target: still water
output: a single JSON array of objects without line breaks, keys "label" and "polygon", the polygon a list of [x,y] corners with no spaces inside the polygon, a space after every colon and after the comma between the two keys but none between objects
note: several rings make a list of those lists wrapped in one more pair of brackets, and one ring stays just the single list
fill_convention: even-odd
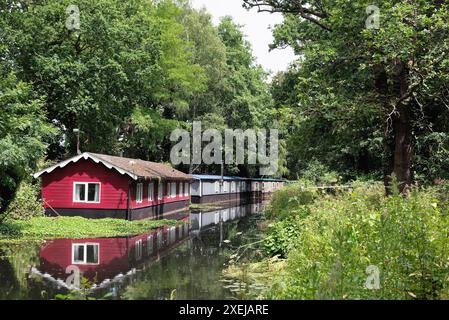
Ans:
[{"label": "still water", "polygon": [[229,283],[223,280],[222,272],[237,253],[241,261],[258,259],[260,252],[256,246],[250,246],[260,240],[259,224],[263,203],[257,203],[208,211],[187,212],[178,218],[190,223],[152,230],[144,234],[118,238],[74,239],[59,239],[47,241],[40,245],[31,244],[0,245],[0,299],[52,299],[59,295],[67,296],[69,292],[68,287],[71,283],[77,283],[76,275],[81,274],[80,280],[82,291],[92,298],[103,299],[233,299],[238,298]]}]

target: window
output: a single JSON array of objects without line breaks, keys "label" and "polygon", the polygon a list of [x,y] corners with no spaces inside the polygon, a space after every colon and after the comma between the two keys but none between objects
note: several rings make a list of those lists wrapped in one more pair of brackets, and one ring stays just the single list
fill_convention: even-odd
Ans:
[{"label": "window", "polygon": [[99,243],[78,243],[76,244],[72,244],[72,264],[99,264]]},{"label": "window", "polygon": [[184,194],[185,196],[189,196],[190,190],[189,191],[190,187],[189,183],[184,183]]},{"label": "window", "polygon": [[219,182],[217,181],[216,180],[214,186],[215,184],[215,193],[218,193],[219,191]]},{"label": "window", "polygon": [[95,203],[99,203],[100,201],[100,183],[87,183],[75,182],[74,187],[73,202],[80,202],[89,203],[87,202]]},{"label": "window", "polygon": [[153,235],[150,235],[147,239],[147,252],[148,256],[151,256],[153,253]]},{"label": "window", "polygon": [[246,191],[246,182],[242,182],[242,191]]},{"label": "window", "polygon": [[171,183],[171,196],[172,198],[176,197],[176,183]]},{"label": "window", "polygon": [[181,183],[180,182],[179,187],[180,185],[179,196],[183,196],[184,194],[184,185],[185,184]]},{"label": "window", "polygon": [[143,185],[142,183],[138,183],[137,185],[136,192],[136,202],[138,203],[142,203],[143,197]]},{"label": "window", "polygon": [[148,201],[153,201],[154,189],[154,183],[150,182],[152,183],[149,183],[148,188]]},{"label": "window", "polygon": [[163,196],[163,185],[160,181],[158,184],[158,200],[162,200]]},{"label": "window", "polygon": [[136,260],[140,260],[142,257],[142,240],[139,240],[135,242],[135,256]]},{"label": "window", "polygon": [[228,182],[224,182],[223,189],[224,187],[224,192],[228,192]]},{"label": "window", "polygon": [[231,193],[235,192],[235,182],[231,182]]}]

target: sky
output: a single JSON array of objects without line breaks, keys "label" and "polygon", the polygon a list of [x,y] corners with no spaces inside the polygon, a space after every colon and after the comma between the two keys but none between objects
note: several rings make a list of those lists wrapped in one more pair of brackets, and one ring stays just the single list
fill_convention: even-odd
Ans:
[{"label": "sky", "polygon": [[286,70],[288,66],[295,58],[292,48],[282,49],[276,49],[270,52],[268,47],[273,41],[272,31],[268,29],[278,23],[282,22],[283,18],[281,14],[259,13],[254,9],[248,11],[242,7],[243,0],[191,0],[193,7],[199,9],[206,7],[207,11],[212,15],[214,24],[219,25],[220,17],[228,15],[233,17],[234,21],[243,26],[243,31],[252,46],[253,52],[257,59],[257,62],[263,66],[265,70],[275,73]]}]

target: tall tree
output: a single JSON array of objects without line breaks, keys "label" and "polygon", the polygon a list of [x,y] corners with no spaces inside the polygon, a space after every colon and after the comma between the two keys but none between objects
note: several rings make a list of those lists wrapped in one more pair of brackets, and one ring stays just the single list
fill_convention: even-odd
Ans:
[{"label": "tall tree", "polygon": [[[73,142],[72,128],[82,129],[82,146],[84,150],[112,153],[118,153],[118,140],[121,135],[128,139],[135,127],[131,125],[135,107],[156,110],[162,117],[173,118],[188,111],[188,102],[194,94],[203,90],[205,79],[203,69],[192,61],[190,43],[183,39],[184,28],[177,20],[180,14],[180,8],[170,0],[156,2],[149,0],[124,1],[114,0],[79,0],[75,10],[70,0],[50,0],[36,1],[17,0],[3,5],[5,12],[1,17],[5,30],[2,42],[8,46],[9,54],[16,63],[20,79],[33,84],[34,90],[44,97],[49,121],[56,120],[67,136],[67,142]],[[75,149],[71,143],[71,153]],[[70,24],[77,19],[79,23]]]},{"label": "tall tree", "polygon": [[[414,115],[422,111],[422,101],[432,97],[437,104],[444,100],[444,92],[440,90],[431,90],[430,85],[445,79],[448,71],[448,5],[443,1],[420,1],[416,0],[400,1],[395,0],[383,1],[375,8],[370,1],[360,0],[348,2],[343,0],[331,1],[244,0],[246,7],[256,7],[259,11],[280,12],[285,14],[287,20],[274,31],[277,46],[290,45],[302,56],[305,67],[309,70],[308,86],[299,92],[309,97],[302,101],[322,107],[340,110],[356,108],[378,108],[383,116],[384,130],[384,172],[386,185],[388,185],[390,174],[395,174],[400,184],[401,191],[407,190],[413,180],[412,165],[414,139],[413,132]],[[379,17],[379,26],[376,22]]]},{"label": "tall tree", "polygon": [[36,168],[36,164],[39,159],[44,156],[48,143],[52,142],[56,134],[56,130],[51,124],[46,121],[45,112],[42,99],[34,92],[31,85],[18,80],[14,73],[9,72],[7,73],[0,71],[0,189],[0,213],[4,211],[14,196],[20,182],[27,175],[31,174],[32,170]]}]

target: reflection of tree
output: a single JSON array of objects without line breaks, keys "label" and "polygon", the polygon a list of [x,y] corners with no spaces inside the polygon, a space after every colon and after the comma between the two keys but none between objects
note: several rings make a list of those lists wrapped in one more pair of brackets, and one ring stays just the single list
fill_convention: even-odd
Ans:
[{"label": "reflection of tree", "polygon": [[38,246],[27,244],[16,244],[12,245],[2,245],[0,249],[0,299],[24,299],[29,298],[29,295],[38,294],[40,298],[40,292],[33,287],[34,282],[30,280],[29,273],[31,266],[36,264],[39,259],[39,254]]},{"label": "reflection of tree", "polygon": [[[221,299],[231,296],[230,292],[224,286],[222,281],[222,270],[228,262],[231,255],[235,253],[239,247],[246,245],[260,239],[257,235],[258,231],[257,216],[243,219],[222,223],[223,239],[231,241],[224,243],[220,248],[220,224],[191,237],[190,239],[156,263],[143,270],[135,281],[125,289],[122,298],[129,299],[170,299],[173,290],[176,290],[173,297],[177,299]],[[255,254],[255,250],[248,250],[247,256],[252,258]]]}]

